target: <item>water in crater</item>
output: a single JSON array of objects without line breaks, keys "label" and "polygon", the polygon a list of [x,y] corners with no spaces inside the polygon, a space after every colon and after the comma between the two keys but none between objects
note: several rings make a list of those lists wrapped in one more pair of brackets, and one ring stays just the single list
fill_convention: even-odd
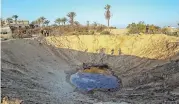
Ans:
[{"label": "water in crater", "polygon": [[98,90],[109,91],[113,91],[119,89],[120,85],[120,82],[118,78],[112,74],[112,72],[106,68],[102,67],[103,68],[99,67],[95,67],[91,66],[93,67],[89,67],[86,69],[80,70],[76,73],[71,75],[70,79],[71,83],[75,86],[80,90],[85,91]]}]

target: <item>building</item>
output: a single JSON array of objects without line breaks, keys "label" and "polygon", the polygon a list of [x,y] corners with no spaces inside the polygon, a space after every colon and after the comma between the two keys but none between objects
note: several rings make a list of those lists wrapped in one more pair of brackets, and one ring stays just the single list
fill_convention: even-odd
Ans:
[{"label": "building", "polygon": [[5,26],[9,26],[22,27],[29,26],[29,21],[27,20],[17,20],[17,23],[15,20],[9,21],[5,20],[4,26],[5,24]]}]

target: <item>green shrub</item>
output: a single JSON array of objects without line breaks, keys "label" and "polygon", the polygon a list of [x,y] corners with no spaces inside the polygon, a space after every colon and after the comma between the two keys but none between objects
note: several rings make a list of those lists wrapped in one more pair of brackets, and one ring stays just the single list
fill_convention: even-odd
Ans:
[{"label": "green shrub", "polygon": [[128,25],[127,27],[129,31],[129,34],[135,34],[144,33],[146,31],[146,27],[145,23],[141,21],[142,22],[137,23],[133,23]]},{"label": "green shrub", "polygon": [[127,27],[129,31],[128,30],[128,34],[137,34],[141,33],[152,34],[156,34],[163,33],[161,32],[166,30],[164,28],[163,30],[158,26],[156,26],[152,24],[153,25],[147,25],[143,22],[141,21],[138,23],[133,23],[128,25]]},{"label": "green shrub", "polygon": [[108,31],[103,31],[99,34],[106,35],[110,35],[110,32]]},{"label": "green shrub", "polygon": [[179,37],[179,32],[168,32],[166,35]]},{"label": "green shrub", "polygon": [[94,31],[90,31],[90,35],[91,33],[92,35],[96,32]]}]

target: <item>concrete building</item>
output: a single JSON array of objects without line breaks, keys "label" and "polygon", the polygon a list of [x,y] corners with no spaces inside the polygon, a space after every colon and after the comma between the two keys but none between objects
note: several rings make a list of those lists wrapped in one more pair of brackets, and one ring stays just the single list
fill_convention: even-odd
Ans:
[{"label": "concrete building", "polygon": [[10,26],[21,27],[29,26],[29,21],[27,20],[17,20],[17,22],[14,20],[10,21],[10,22],[6,20],[5,21],[4,25],[6,26]]}]

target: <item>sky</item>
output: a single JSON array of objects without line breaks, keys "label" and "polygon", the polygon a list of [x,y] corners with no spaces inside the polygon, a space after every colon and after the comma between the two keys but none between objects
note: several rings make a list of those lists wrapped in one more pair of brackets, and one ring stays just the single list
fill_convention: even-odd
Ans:
[{"label": "sky", "polygon": [[110,26],[115,26],[119,28],[123,28],[127,26],[129,23],[143,21],[147,24],[154,24],[160,26],[172,26],[176,27],[179,22],[179,0],[2,0],[1,3],[1,17],[3,18],[12,17],[12,15],[18,15],[20,19],[32,21],[42,16],[43,16],[52,22],[50,23],[53,24],[56,18],[61,18],[66,17],[67,13],[71,12],[75,12],[76,14],[75,20],[80,22],[82,24],[86,24],[86,21],[90,21],[90,23],[96,22],[99,23],[107,25],[107,21],[105,19],[104,15],[105,11],[104,6],[107,4],[111,5],[111,10],[112,16],[110,22]]}]

